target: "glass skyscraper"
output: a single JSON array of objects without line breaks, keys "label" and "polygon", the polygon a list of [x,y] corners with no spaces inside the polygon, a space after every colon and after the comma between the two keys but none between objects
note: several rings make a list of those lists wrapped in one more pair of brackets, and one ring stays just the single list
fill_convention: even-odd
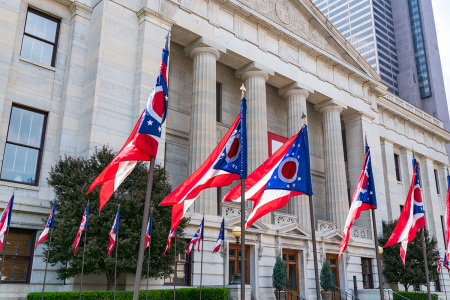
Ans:
[{"label": "glass skyscraper", "polygon": [[399,72],[394,31],[392,11],[389,0],[312,0],[321,11],[343,35],[380,75],[383,82],[389,87],[389,91],[397,95],[399,94],[398,87],[397,76]]},{"label": "glass skyscraper", "polygon": [[450,131],[450,124],[442,72],[431,0],[311,0],[318,8],[380,75],[383,83],[389,87],[389,91],[443,121],[446,129]]}]

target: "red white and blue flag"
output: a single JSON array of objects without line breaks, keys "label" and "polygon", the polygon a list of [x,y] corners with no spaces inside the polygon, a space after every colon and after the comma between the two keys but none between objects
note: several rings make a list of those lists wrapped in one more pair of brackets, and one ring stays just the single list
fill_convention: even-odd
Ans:
[{"label": "red white and blue flag", "polygon": [[159,76],[157,78],[156,83],[150,95],[145,109],[123,147],[112,161],[93,182],[87,194],[91,192],[97,185],[102,185],[100,192],[100,202],[99,211],[104,206],[114,192],[135,167],[138,161],[149,161],[152,157],[156,157],[157,152],[162,129],[162,125],[167,115],[168,99],[167,72],[167,66],[169,54],[168,45],[169,34],[166,38],[166,46],[163,50]]},{"label": "red white and blue flag", "polygon": [[438,249],[437,254],[437,274],[439,274],[441,270],[441,261],[439,251]]},{"label": "red white and blue flag", "polygon": [[119,211],[120,209],[118,208],[112,227],[109,234],[109,244],[107,250],[108,250],[107,255],[110,255],[112,251],[114,248],[116,240],[119,230]]},{"label": "red white and blue flag", "polygon": [[214,247],[213,253],[215,253],[219,251],[221,247],[222,243],[224,240],[224,224],[225,218],[223,218],[223,219],[220,231],[218,238],[216,242],[215,249]]},{"label": "red white and blue flag", "polygon": [[410,189],[402,212],[396,226],[389,239],[384,247],[391,246],[398,243],[401,243],[400,248],[400,255],[405,266],[405,261],[408,243],[410,243],[415,237],[417,231],[421,228],[425,226],[425,219],[423,207],[423,203],[421,195],[420,184],[416,159],[413,157],[413,174]]},{"label": "red white and blue flag", "polygon": [[167,251],[170,251],[171,244],[172,238],[176,238],[176,230],[170,232],[168,237],[166,249],[165,248],[164,255],[165,255]]},{"label": "red white and blue flag", "polygon": [[361,212],[365,210],[376,209],[377,207],[375,188],[373,177],[371,162],[371,157],[370,148],[366,144],[365,149],[365,158],[363,167],[356,187],[352,198],[352,202],[347,219],[345,224],[344,231],[344,235],[342,240],[340,244],[339,262],[342,254],[347,248],[350,234],[350,231],[354,221],[360,217]]},{"label": "red white and blue flag", "polygon": [[177,188],[162,201],[159,205],[164,206],[173,205],[171,231],[175,230],[181,221],[188,209],[198,197],[202,190],[209,188],[229,185],[235,180],[246,177],[247,171],[246,121],[245,122],[246,111],[246,99],[241,97],[241,112],[232,125],[222,140],[203,164]]},{"label": "red white and blue flag", "polygon": [[79,244],[81,237],[82,232],[87,230],[88,219],[89,209],[89,204],[87,204],[87,205],[84,212],[76,237],[71,247],[75,247],[74,254],[75,255],[78,249]]},{"label": "red white and blue flag", "polygon": [[450,175],[447,175],[447,188],[446,207],[446,241],[445,239],[446,245],[446,250],[445,255],[444,255],[448,262],[448,260],[450,260],[450,234],[450,190],[449,192],[450,186]]},{"label": "red white and blue flag", "polygon": [[448,260],[446,255],[444,255],[444,260],[443,265],[448,271],[450,274],[449,260]]},{"label": "red white and blue flag", "polygon": [[35,251],[37,248],[37,246],[47,238],[50,228],[53,228],[53,224],[54,218],[55,213],[56,201],[55,202],[48,218],[45,226],[35,246]]},{"label": "red white and blue flag", "polygon": [[198,251],[200,251],[200,241],[203,240],[204,230],[204,218],[203,218],[201,223],[194,236],[190,242],[189,242],[187,250],[187,254],[189,255],[192,249],[195,245],[198,245]]},{"label": "red white and blue flag", "polygon": [[[255,201],[253,209],[246,223],[245,230],[259,218],[277,209],[284,207],[288,202],[290,198],[299,195],[312,195],[312,191],[310,165],[307,127],[305,124],[301,130],[284,144],[245,180],[245,198],[249,201]],[[223,200],[225,202],[241,202],[241,187],[239,184],[226,194]]]},{"label": "red white and blue flag", "polygon": [[14,199],[14,194],[13,194],[3,212],[0,218],[0,250],[2,249],[3,245],[4,238],[7,231],[8,227],[10,224]]},{"label": "red white and blue flag", "polygon": [[145,249],[150,246],[150,241],[152,233],[152,224],[153,212],[152,210],[149,219],[147,228],[146,233]]}]

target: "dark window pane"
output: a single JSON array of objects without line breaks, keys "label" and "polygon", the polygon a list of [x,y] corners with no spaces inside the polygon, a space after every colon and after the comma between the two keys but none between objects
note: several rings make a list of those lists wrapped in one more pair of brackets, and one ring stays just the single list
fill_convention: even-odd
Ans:
[{"label": "dark window pane", "polygon": [[28,36],[24,34],[21,55],[21,56],[40,63],[47,65],[51,65],[52,61],[53,49],[54,46],[52,44],[46,43]]},{"label": "dark window pane", "polygon": [[55,41],[57,25],[57,22],[51,20],[38,15],[30,11],[28,11],[27,15],[27,19],[25,28],[25,32],[29,34],[33,35],[51,42],[54,43]]},{"label": "dark window pane", "polygon": [[288,271],[289,273],[289,277],[288,288],[295,291],[296,290],[297,290],[296,284],[297,280],[296,275],[296,265],[290,263]]},{"label": "dark window pane", "polygon": [[[9,232],[7,241],[6,242],[6,249],[4,267],[1,280],[6,281],[27,282],[29,273],[31,270],[31,258],[33,254],[34,238],[34,233],[29,231],[19,230],[11,228]],[[0,256],[0,265],[4,257]]]},{"label": "dark window pane", "polygon": [[37,161],[39,152],[38,150],[15,145],[10,144],[6,143],[1,175],[1,179],[3,179],[34,184],[35,182]]},{"label": "dark window pane", "polygon": [[13,107],[11,115],[11,119],[9,128],[7,141],[21,144],[34,147],[40,147],[42,130],[44,119],[44,115],[39,113],[34,112],[16,107]]}]

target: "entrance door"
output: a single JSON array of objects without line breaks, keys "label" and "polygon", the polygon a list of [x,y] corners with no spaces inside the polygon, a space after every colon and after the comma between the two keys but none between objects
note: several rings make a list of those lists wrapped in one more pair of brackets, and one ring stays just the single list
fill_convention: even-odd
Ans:
[{"label": "entrance door", "polygon": [[[332,275],[332,283],[334,287],[340,288],[339,271],[338,255],[334,254],[327,254],[326,257],[329,262],[331,270]],[[333,299],[340,299],[340,292],[337,290],[333,292]]]},{"label": "entrance door", "polygon": [[294,250],[291,250],[283,249],[282,253],[282,257],[286,267],[287,271],[287,288],[296,294],[299,295],[299,279],[298,266],[299,268],[298,259],[298,251]]}]

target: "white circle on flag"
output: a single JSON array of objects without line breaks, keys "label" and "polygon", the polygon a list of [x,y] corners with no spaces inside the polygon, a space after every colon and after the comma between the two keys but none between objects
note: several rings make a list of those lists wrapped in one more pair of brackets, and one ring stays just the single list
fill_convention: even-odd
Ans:
[{"label": "white circle on flag", "polygon": [[226,155],[225,160],[227,163],[231,163],[235,161],[236,161],[239,156],[241,148],[239,137],[241,136],[238,134],[237,134],[235,136],[230,139],[226,146]]},{"label": "white circle on flag", "polygon": [[295,181],[297,177],[298,168],[299,164],[297,159],[293,157],[289,157],[289,158],[284,159],[280,164],[278,168],[278,175],[281,181],[288,183],[291,183]]}]

